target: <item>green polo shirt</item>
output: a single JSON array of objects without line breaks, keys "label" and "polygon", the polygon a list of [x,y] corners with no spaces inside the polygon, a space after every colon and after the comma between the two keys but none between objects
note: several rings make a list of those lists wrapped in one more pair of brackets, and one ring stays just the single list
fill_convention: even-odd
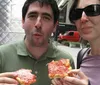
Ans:
[{"label": "green polo shirt", "polygon": [[57,49],[56,46],[51,43],[49,45],[47,52],[44,53],[38,60],[33,57],[35,56],[32,56],[26,49],[26,47],[24,41],[23,39],[22,41],[11,44],[1,45],[0,48],[0,70],[1,74],[3,72],[10,72],[15,71],[22,68],[29,69],[31,69],[34,75],[35,74],[37,76],[37,80],[35,84],[32,85],[49,85],[51,84],[51,80],[48,77],[48,68],[47,64],[51,61],[54,60],[58,60],[62,58],[66,58],[70,59],[71,66],[74,68],[74,62],[72,58],[68,53],[64,53],[64,52]]}]

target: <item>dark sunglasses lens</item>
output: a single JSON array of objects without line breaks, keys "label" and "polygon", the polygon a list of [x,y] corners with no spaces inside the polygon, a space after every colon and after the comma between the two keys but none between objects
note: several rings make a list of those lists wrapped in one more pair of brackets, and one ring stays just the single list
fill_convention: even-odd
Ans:
[{"label": "dark sunglasses lens", "polygon": [[100,5],[96,4],[98,5],[91,5],[85,8],[84,10],[87,16],[95,16],[100,15]]},{"label": "dark sunglasses lens", "polygon": [[83,10],[79,9],[77,9],[73,10],[73,12],[71,14],[71,20],[74,21],[80,19],[82,15]]}]

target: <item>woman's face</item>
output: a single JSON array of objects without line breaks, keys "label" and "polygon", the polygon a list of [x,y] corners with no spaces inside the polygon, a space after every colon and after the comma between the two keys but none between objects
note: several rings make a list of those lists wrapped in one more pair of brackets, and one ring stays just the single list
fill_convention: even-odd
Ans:
[{"label": "woman's face", "polygon": [[[100,39],[100,15],[94,16],[87,16],[85,12],[83,11],[81,16],[82,17],[77,20],[75,20],[75,24],[77,28],[77,29],[82,37],[84,37],[82,38],[91,42],[92,41],[100,40],[99,37]],[[90,5],[97,4],[99,4],[100,2],[99,0],[79,0],[78,4],[76,8],[84,8]]]}]

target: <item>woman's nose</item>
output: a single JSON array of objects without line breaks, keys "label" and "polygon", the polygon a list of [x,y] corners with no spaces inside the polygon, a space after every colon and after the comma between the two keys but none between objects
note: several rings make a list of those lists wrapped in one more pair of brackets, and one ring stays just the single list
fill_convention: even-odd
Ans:
[{"label": "woman's nose", "polygon": [[81,22],[83,23],[88,21],[88,17],[84,11],[83,12],[81,18]]}]

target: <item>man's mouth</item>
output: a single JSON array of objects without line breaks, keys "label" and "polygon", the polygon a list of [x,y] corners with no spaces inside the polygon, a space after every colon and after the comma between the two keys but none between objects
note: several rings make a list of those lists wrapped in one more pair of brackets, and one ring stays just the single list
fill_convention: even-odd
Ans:
[{"label": "man's mouth", "polygon": [[41,36],[41,34],[33,34],[36,36]]},{"label": "man's mouth", "polygon": [[35,36],[33,37],[39,38],[43,35],[39,33],[36,33],[32,35]]}]

